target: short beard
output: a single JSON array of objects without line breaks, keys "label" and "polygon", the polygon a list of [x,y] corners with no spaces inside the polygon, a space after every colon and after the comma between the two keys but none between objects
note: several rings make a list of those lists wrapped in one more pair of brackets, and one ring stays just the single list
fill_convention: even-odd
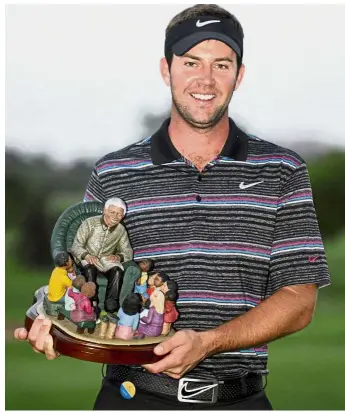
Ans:
[{"label": "short beard", "polygon": [[232,97],[232,92],[226,102],[222,105],[216,108],[214,112],[208,120],[203,122],[200,122],[194,119],[187,106],[185,106],[177,101],[175,95],[173,85],[171,88],[172,99],[173,105],[178,113],[185,122],[195,129],[203,130],[207,130],[213,128],[224,116],[228,108],[228,106]]}]

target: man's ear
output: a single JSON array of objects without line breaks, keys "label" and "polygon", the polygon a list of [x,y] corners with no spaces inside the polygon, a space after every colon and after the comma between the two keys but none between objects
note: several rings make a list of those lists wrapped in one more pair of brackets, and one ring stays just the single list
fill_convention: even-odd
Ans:
[{"label": "man's ear", "polygon": [[236,82],[234,90],[237,90],[241,83],[243,79],[245,71],[245,66],[242,64],[239,71],[236,81]]},{"label": "man's ear", "polygon": [[166,85],[170,87],[171,84],[170,79],[170,72],[168,63],[165,57],[162,57],[160,61],[160,69],[163,80]]}]

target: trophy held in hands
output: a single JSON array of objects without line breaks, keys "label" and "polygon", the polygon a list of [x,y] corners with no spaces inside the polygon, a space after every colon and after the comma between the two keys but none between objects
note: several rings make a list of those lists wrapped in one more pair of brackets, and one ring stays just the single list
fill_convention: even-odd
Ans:
[{"label": "trophy held in hands", "polygon": [[164,273],[152,271],[153,263],[152,259],[133,260],[133,252],[127,232],[121,222],[126,213],[126,205],[120,198],[111,198],[104,204],[95,201],[79,203],[66,209],[56,222],[51,239],[51,251],[55,266],[51,274],[48,285],[42,287],[35,292],[33,304],[26,313],[25,326],[28,331],[36,317],[41,314],[52,321],[51,333],[54,339],[54,347],[60,354],[88,361],[113,364],[143,364],[156,362],[160,357],[154,354],[153,350],[156,345],[174,333],[170,325],[179,317],[174,303],[177,297],[177,284]]}]

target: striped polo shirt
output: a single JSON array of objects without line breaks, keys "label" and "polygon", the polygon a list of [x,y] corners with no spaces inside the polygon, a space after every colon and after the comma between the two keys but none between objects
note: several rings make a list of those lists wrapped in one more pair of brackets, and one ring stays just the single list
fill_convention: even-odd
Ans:
[{"label": "striped polo shirt", "polygon": [[[245,133],[229,117],[230,129],[228,138],[219,156],[207,164],[201,173],[174,148],[168,133],[169,118],[151,137],[105,156],[96,163],[85,193],[85,201],[97,200],[103,202],[112,197],[121,197],[129,207],[124,220],[134,252],[134,259],[150,258],[154,260],[155,269],[164,271],[179,284],[177,307],[181,317],[174,324],[175,330],[190,329],[201,331],[214,328],[245,313],[283,286],[298,284],[315,283],[320,287],[328,285],[330,281],[322,240],[320,234],[306,165],[302,158],[292,151]],[[267,345],[216,354],[206,359],[185,376],[193,378],[229,379],[244,376],[249,372],[267,374]],[[108,374],[112,373],[112,366],[108,366]]]}]

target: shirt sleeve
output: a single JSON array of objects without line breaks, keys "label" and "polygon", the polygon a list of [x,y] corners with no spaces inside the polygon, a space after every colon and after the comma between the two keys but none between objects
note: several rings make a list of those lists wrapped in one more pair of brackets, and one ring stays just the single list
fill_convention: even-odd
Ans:
[{"label": "shirt sleeve", "polygon": [[97,167],[95,167],[92,172],[88,183],[86,189],[83,200],[84,202],[93,201],[99,201],[104,203],[107,200],[104,191],[100,178],[97,171]]},{"label": "shirt sleeve", "polygon": [[87,219],[82,222],[78,229],[71,248],[70,251],[75,258],[80,261],[81,260],[85,258],[85,256],[89,253],[85,247],[88,239],[90,235],[90,226],[89,228],[88,220]]},{"label": "shirt sleeve", "polygon": [[297,284],[317,284],[319,288],[330,284],[330,278],[323,244],[320,232],[313,200],[309,176],[306,165],[302,165],[294,170],[284,183],[282,187],[278,205],[274,236],[271,253],[269,276],[269,286],[268,290],[272,293],[285,286]]}]

